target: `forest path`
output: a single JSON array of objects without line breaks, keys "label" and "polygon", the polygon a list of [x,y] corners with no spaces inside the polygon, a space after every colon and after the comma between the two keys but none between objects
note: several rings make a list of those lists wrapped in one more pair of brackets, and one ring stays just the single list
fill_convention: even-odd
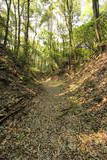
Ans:
[{"label": "forest path", "polygon": [[[18,121],[16,120],[8,122],[10,126],[5,126],[4,133],[2,134],[7,136],[3,139],[1,145],[2,151],[1,156],[5,156],[6,157],[10,160],[64,160],[74,160],[78,159],[79,160],[77,153],[78,143],[76,143],[77,139],[76,134],[77,129],[78,131],[78,127],[79,121],[69,115],[63,116],[63,112],[64,110],[65,115],[68,108],[68,111],[71,106],[67,96],[65,94],[65,82],[61,80],[49,80],[42,82],[42,83],[44,87],[44,90],[39,96],[34,98],[32,102],[32,104],[26,112],[29,112],[23,117],[21,116]],[[77,124],[76,125],[76,127],[74,121],[76,120]]]}]

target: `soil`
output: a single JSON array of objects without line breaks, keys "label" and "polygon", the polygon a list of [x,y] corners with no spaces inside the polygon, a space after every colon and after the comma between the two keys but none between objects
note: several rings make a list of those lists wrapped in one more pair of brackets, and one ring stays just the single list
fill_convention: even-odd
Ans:
[{"label": "soil", "polygon": [[[60,79],[56,80],[49,79],[41,83],[44,87],[44,91],[40,94],[38,96],[34,97],[30,104],[23,113],[23,117],[20,113],[14,118],[10,118],[0,129],[1,137],[0,154],[1,158],[9,160],[68,160],[107,160],[107,133],[101,130],[97,131],[90,129],[90,125],[91,126],[95,124],[89,124],[89,122],[86,122],[87,118],[85,120],[85,113],[82,117],[81,113],[81,106],[80,106],[73,102],[71,102],[67,86],[68,82]],[[83,107],[82,110],[83,112]]]}]

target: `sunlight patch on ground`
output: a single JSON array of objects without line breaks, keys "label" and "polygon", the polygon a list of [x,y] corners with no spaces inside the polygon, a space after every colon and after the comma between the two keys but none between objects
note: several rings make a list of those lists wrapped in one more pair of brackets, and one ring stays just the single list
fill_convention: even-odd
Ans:
[{"label": "sunlight patch on ground", "polygon": [[48,79],[43,83],[46,85],[50,87],[58,87],[64,84],[64,82],[60,80],[51,80],[50,78]]},{"label": "sunlight patch on ground", "polygon": [[69,91],[65,91],[65,92],[60,93],[55,96],[60,96],[58,97],[62,96],[67,95],[65,94],[69,93]]},{"label": "sunlight patch on ground", "polygon": [[107,97],[104,97],[101,102],[102,103],[97,104],[97,103],[92,106],[92,107],[87,110],[87,113],[92,112],[94,112],[102,110],[107,103]]},{"label": "sunlight patch on ground", "polygon": [[73,91],[77,89],[77,87],[78,89],[80,85],[81,86],[88,77],[89,76],[85,77],[82,79],[78,81],[78,83],[71,84],[69,87],[70,87],[70,91]]},{"label": "sunlight patch on ground", "polygon": [[52,78],[48,78],[45,82],[49,82],[51,79]]},{"label": "sunlight patch on ground", "polygon": [[81,141],[80,149],[83,151],[92,152],[94,154],[101,148],[98,148],[102,146],[100,145],[107,147],[107,132],[103,131],[99,131],[98,133],[88,134],[90,135],[84,134],[79,135],[80,143]]}]

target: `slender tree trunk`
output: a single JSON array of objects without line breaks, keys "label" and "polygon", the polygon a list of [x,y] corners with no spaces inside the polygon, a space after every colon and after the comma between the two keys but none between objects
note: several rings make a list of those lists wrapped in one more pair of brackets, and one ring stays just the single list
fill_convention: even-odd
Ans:
[{"label": "slender tree trunk", "polygon": [[[32,47],[32,55],[34,53],[35,45],[35,39],[37,34],[36,30],[37,28],[37,24],[35,24],[35,28],[33,40]],[[34,61],[35,61],[35,60],[34,59]]]},{"label": "slender tree trunk", "polygon": [[72,61],[71,63],[72,55],[72,43],[71,32],[69,30],[69,54],[70,52],[69,57],[69,69],[71,69],[71,67]]},{"label": "slender tree trunk", "polygon": [[17,0],[18,4],[18,37],[17,50],[17,56],[19,53],[21,42],[21,16],[22,16],[25,4],[26,1],[24,1],[22,5],[20,3],[22,2],[19,0]]},{"label": "slender tree trunk", "polygon": [[63,58],[65,55],[65,44],[64,37],[62,36],[63,48]]},{"label": "slender tree trunk", "polygon": [[68,22],[67,27],[68,25],[69,39],[69,69],[71,69],[72,59],[72,53],[73,55],[72,50],[72,39],[73,41],[72,34],[72,28],[73,14],[73,1],[71,0],[69,3],[69,0],[67,0],[66,3],[68,15]]},{"label": "slender tree trunk", "polygon": [[30,16],[30,0],[27,0],[27,15],[26,24],[25,37],[25,53],[27,56],[27,63],[29,63],[29,57],[28,53],[29,49],[29,41],[28,43],[29,37],[29,32],[30,18],[29,20]]},{"label": "slender tree trunk", "polygon": [[[14,43],[14,51],[16,54],[17,51],[17,19],[16,6],[14,0],[13,1],[14,10],[15,18],[15,30]],[[16,55],[16,56],[17,56],[18,55]]]},{"label": "slender tree trunk", "polygon": [[30,4],[30,0],[27,0],[27,22],[26,26],[25,39],[25,44],[28,45],[29,33],[29,25],[30,23],[29,18],[29,14]]},{"label": "slender tree trunk", "polygon": [[18,0],[18,40],[17,51],[17,55],[18,55],[20,47],[20,40],[21,26],[21,19],[20,6],[20,0]]},{"label": "slender tree trunk", "polygon": [[95,20],[95,30],[97,42],[99,42],[100,44],[101,40],[100,30],[100,26],[99,15],[100,17],[99,10],[99,0],[92,0],[93,8],[93,13]]},{"label": "slender tree trunk", "polygon": [[7,8],[7,15],[6,26],[5,31],[4,44],[6,47],[7,43],[8,35],[9,29],[9,25],[10,15],[11,1],[12,0],[10,0],[8,4],[7,0],[5,0]]},{"label": "slender tree trunk", "polygon": [[68,1],[70,0],[63,0],[64,9],[63,13],[64,11],[65,20],[68,32],[69,38],[69,55],[68,59],[69,67],[69,71],[71,69],[72,59],[73,54],[72,51],[72,29],[73,15],[73,0]]}]

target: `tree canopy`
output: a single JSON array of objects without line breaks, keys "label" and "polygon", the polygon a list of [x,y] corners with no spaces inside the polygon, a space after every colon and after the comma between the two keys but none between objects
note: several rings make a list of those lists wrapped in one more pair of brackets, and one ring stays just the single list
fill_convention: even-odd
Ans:
[{"label": "tree canopy", "polygon": [[106,9],[107,1],[98,0],[87,0],[81,1],[73,0],[64,0],[60,1],[56,0],[32,0],[34,1],[26,0],[2,0],[0,12],[0,43],[2,43],[13,51],[14,56],[19,63],[26,65],[35,70],[43,72],[51,72],[59,69],[63,70],[65,66],[65,68],[74,69],[74,70],[94,55],[101,49],[103,49],[101,46],[106,43],[107,37],[106,31],[107,29],[107,20],[106,22],[107,14]]}]

